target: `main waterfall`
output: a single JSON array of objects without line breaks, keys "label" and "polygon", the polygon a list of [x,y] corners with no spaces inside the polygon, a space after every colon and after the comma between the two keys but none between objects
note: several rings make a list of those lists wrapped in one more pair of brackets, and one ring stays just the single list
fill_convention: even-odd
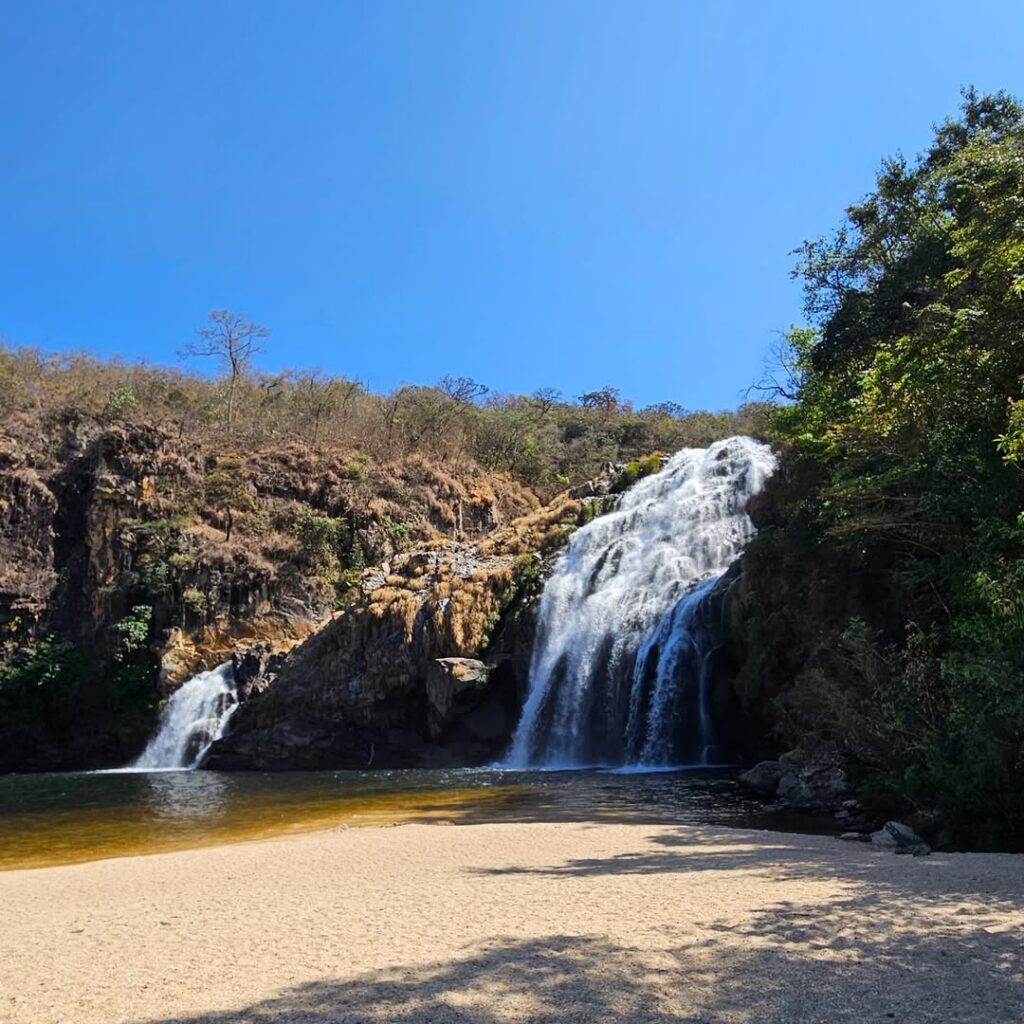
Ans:
[{"label": "main waterfall", "polygon": [[163,711],[157,731],[141,755],[131,766],[135,769],[188,768],[197,767],[209,746],[223,734],[228,721],[237,707],[237,696],[232,662],[227,662],[210,671],[199,673],[173,693]]},{"label": "main waterfall", "polygon": [[770,448],[747,437],[733,437],[704,449],[685,449],[674,455],[658,473],[638,482],[623,498],[616,509],[576,531],[545,587],[540,602],[537,639],[531,664],[529,693],[507,762],[510,766],[569,767],[592,765],[661,766],[714,763],[716,744],[709,700],[710,664],[715,642],[709,597],[716,581],[738,555],[755,530],[744,509],[748,498],[759,490],[776,465]]}]

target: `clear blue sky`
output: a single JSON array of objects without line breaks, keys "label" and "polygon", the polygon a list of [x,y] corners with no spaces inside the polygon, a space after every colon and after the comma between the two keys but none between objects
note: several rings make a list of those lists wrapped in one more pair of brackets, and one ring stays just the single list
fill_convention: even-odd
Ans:
[{"label": "clear blue sky", "polygon": [[0,30],[0,333],[11,342],[168,362],[212,308],[232,307],[273,329],[265,369],[321,366],[383,388],[463,373],[507,392],[554,385],[573,395],[611,382],[640,405],[669,398],[692,408],[731,406],[758,370],[773,333],[800,318],[800,288],[788,279],[792,247],[835,226],[845,206],[866,190],[883,154],[921,149],[933,122],[956,109],[960,84],[1024,93],[1024,9],[1018,0],[959,2],[600,2],[596,0],[285,2],[202,0],[6,0]]}]

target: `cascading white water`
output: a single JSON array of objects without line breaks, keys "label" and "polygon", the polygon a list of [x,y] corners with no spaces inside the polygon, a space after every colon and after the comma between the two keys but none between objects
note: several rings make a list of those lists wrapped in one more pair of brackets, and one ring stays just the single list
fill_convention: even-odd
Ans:
[{"label": "cascading white water", "polygon": [[747,437],[733,437],[704,449],[685,449],[671,457],[661,471],[637,483],[614,510],[576,531],[544,589],[539,608],[537,639],[531,665],[529,695],[506,762],[511,766],[573,767],[597,764],[654,766],[712,763],[716,754],[709,696],[710,663],[714,645],[709,596],[716,582],[755,532],[744,506],[776,467],[770,448]]},{"label": "cascading white water", "polygon": [[182,685],[169,699],[161,717],[157,732],[132,767],[136,769],[192,768],[197,766],[212,743],[223,735],[226,726],[238,703],[232,663],[227,662],[210,671],[200,673]]}]

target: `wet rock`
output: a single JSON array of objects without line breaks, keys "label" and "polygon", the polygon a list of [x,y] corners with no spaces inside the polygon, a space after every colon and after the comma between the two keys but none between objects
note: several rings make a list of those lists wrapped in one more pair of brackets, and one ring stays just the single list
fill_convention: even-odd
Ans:
[{"label": "wet rock", "polygon": [[774,797],[792,809],[834,812],[838,820],[849,826],[860,825],[863,821],[857,802],[851,798],[850,782],[846,769],[831,756],[824,755],[816,759],[809,759],[798,751],[785,753],[776,761],[762,761],[740,775],[739,780],[744,787],[763,796]]},{"label": "wet rock", "polygon": [[239,702],[244,702],[268,690],[273,683],[284,659],[284,654],[275,653],[273,645],[267,641],[234,653],[231,658]]}]

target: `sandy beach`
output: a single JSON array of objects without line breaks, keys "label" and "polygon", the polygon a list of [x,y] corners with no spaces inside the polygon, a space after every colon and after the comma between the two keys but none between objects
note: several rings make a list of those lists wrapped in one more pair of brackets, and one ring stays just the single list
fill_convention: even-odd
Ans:
[{"label": "sandy beach", "polygon": [[613,1021],[648,1022],[1020,1022],[1024,1014],[1024,857],[938,854],[926,858],[901,857],[831,838],[696,827],[543,823],[343,829],[270,841],[0,874],[0,1019],[11,1024],[228,1024],[348,1024],[392,1021],[440,1024]]}]

